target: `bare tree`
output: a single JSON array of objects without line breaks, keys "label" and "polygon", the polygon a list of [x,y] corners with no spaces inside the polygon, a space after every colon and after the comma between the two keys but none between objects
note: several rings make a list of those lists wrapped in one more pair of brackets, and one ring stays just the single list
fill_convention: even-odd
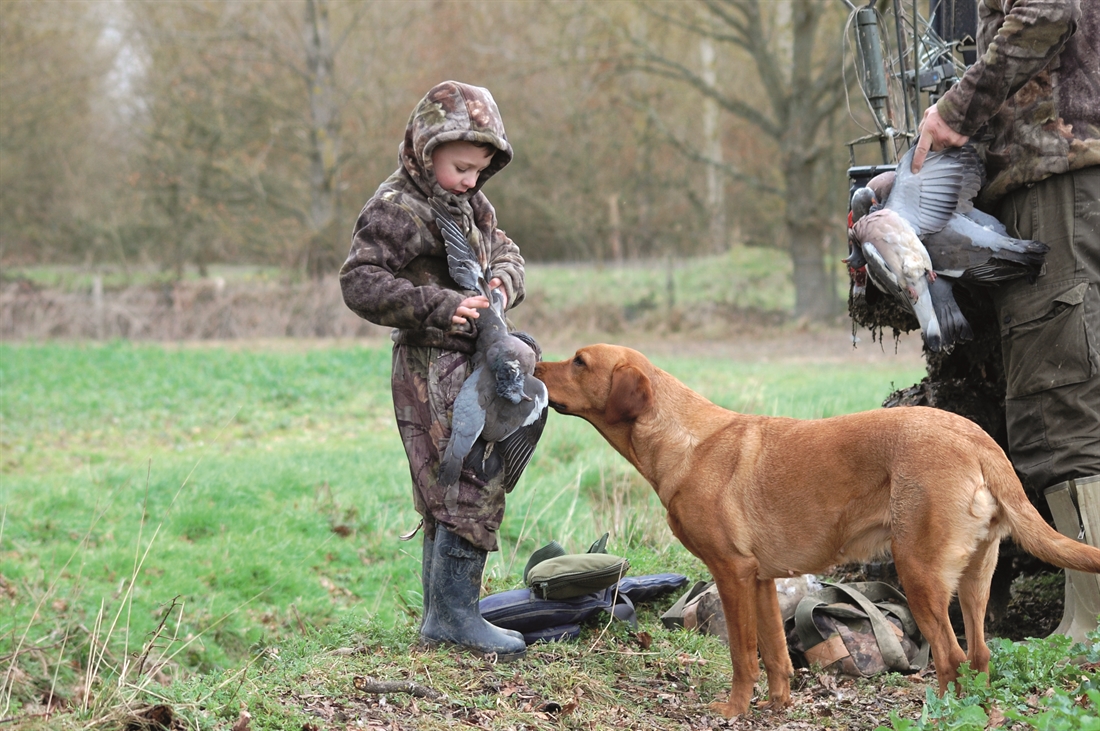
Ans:
[{"label": "bare tree", "polygon": [[107,93],[116,50],[106,37],[107,18],[96,5],[75,4],[59,14],[57,5],[26,0],[11,0],[0,5],[0,257],[22,261],[80,261],[92,257],[103,229],[104,198],[117,184],[112,108],[101,101]]},{"label": "bare tree", "polygon": [[[777,186],[734,165],[710,158],[700,146],[681,139],[676,143],[687,153],[739,180],[754,180],[758,190],[774,192],[774,205],[783,207],[787,246],[793,262],[796,296],[795,315],[821,319],[837,312],[839,303],[826,271],[824,240],[830,217],[822,204],[829,199],[822,188],[836,171],[822,169],[839,144],[824,132],[845,103],[842,77],[841,18],[836,6],[816,0],[786,0],[772,3],[759,0],[697,0],[690,12],[674,12],[667,3],[642,2],[642,6],[655,20],[712,42],[730,58],[745,58],[752,64],[759,82],[755,99],[743,84],[722,83],[646,40],[632,35],[633,65],[654,76],[670,79],[692,88],[734,118],[750,124],[767,143],[774,145],[779,176]],[[781,22],[781,11],[789,10],[789,22]]]}]

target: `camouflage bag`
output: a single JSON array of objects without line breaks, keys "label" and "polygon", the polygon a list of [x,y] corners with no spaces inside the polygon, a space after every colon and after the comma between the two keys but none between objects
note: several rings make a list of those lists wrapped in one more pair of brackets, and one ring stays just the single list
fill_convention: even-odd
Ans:
[{"label": "camouflage bag", "polygon": [[910,612],[904,595],[888,584],[877,582],[854,582],[850,584],[832,584],[825,581],[824,588],[800,601],[793,617],[785,623],[789,652],[796,667],[807,667],[812,664],[849,676],[867,677],[890,671],[906,674],[918,672],[927,666],[929,658],[929,645],[923,638]]},{"label": "camouflage bag", "polygon": [[[776,581],[789,653],[794,667],[808,667],[813,663],[827,670],[857,677],[868,677],[885,672],[914,673],[928,666],[929,645],[922,637],[910,612],[904,595],[888,584],[877,582],[855,582],[848,584],[818,583],[814,577],[807,576]],[[678,627],[716,636],[728,645],[727,627],[720,598],[713,582],[697,582],[661,619],[669,630]]]}]

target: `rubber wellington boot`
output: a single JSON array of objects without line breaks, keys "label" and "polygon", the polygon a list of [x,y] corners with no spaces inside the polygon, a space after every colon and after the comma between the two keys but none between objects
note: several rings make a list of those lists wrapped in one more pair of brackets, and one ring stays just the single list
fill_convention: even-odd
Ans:
[{"label": "rubber wellington boot", "polygon": [[449,644],[486,655],[495,655],[497,661],[506,662],[521,658],[526,653],[526,643],[521,634],[499,628],[486,621],[480,614],[479,603],[481,584],[487,553],[441,525],[437,524],[430,572],[428,610],[420,631],[421,641],[430,646]]},{"label": "rubber wellington boot", "polygon": [[[1060,483],[1048,488],[1045,493],[1057,530],[1064,535],[1100,548],[1100,476],[1090,476]],[[1065,574],[1065,603],[1063,619],[1053,633],[1066,635],[1078,642],[1084,641],[1086,633],[1097,628],[1098,615],[1100,611],[1100,576],[1066,569]]]},{"label": "rubber wellington boot", "polygon": [[422,590],[423,610],[421,620],[421,626],[422,628],[430,610],[430,580],[434,546],[434,539],[429,538],[427,529],[425,529],[423,538],[422,561]]}]

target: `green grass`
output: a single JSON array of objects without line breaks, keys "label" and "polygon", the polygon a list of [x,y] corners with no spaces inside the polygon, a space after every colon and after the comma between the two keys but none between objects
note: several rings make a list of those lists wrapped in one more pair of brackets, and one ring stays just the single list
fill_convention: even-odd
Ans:
[{"label": "green grass", "polygon": [[[566,310],[579,305],[595,307],[605,304],[624,305],[633,313],[673,305],[723,305],[767,311],[788,311],[794,306],[794,292],[790,282],[792,267],[789,255],[783,250],[741,246],[718,255],[661,261],[626,262],[621,265],[608,264],[572,265],[533,264],[528,279],[538,285],[532,295],[542,297]],[[846,277],[841,283],[847,287]]]},{"label": "green grass", "polygon": [[[512,683],[514,712],[530,718],[527,696],[584,702],[574,717],[578,727],[642,727],[647,713],[697,715],[728,683],[729,655],[711,638],[657,629],[656,608],[641,608],[649,644],[622,628],[590,628],[579,644],[534,653],[518,668],[488,667],[445,651],[411,651],[420,601],[420,543],[397,540],[418,522],[411,503],[407,464],[394,427],[389,392],[389,350],[384,347],[334,347],[283,352],[113,344],[0,345],[0,678],[0,717],[21,715],[31,724],[51,696],[70,714],[64,728],[111,727],[127,704],[166,701],[195,728],[226,728],[244,702],[255,718],[252,729],[303,728],[318,697],[337,704],[354,674],[380,673],[430,680],[460,702],[462,717],[516,725],[500,704],[500,688]],[[523,482],[509,500],[499,553],[492,554],[485,577],[490,591],[514,588],[529,553],[552,538],[577,551],[610,530],[610,551],[630,557],[634,574],[674,571],[706,579],[703,567],[672,539],[652,489],[583,421],[553,415]],[[747,412],[815,417],[875,408],[894,388],[920,380],[922,371],[885,365],[738,363],[714,356],[657,356],[655,362],[723,406]],[[360,713],[397,713],[393,728],[444,728],[457,712],[444,706],[408,721],[416,706],[393,697],[389,706],[363,704]],[[631,707],[620,695],[649,687],[647,677],[688,690],[688,696]],[[469,687],[471,671],[490,686]]]}]

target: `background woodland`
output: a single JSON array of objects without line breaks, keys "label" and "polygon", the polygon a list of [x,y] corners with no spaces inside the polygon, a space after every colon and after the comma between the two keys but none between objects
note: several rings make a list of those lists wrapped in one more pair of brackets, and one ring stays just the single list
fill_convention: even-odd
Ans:
[{"label": "background woodland", "polygon": [[111,275],[115,282],[152,271],[167,282],[206,275],[217,264],[272,266],[291,281],[333,280],[347,250],[356,213],[375,188],[397,166],[397,150],[409,112],[427,89],[448,77],[491,88],[517,154],[511,167],[485,188],[505,228],[532,262],[682,258],[718,254],[740,246],[777,248],[790,256],[797,317],[827,318],[844,311],[837,293],[838,261],[845,253],[847,141],[864,133],[858,118],[865,106],[855,90],[843,3],[824,0],[543,1],[415,0],[387,1],[88,0],[83,2],[4,0],[0,5],[0,262],[6,270],[62,264]]}]

